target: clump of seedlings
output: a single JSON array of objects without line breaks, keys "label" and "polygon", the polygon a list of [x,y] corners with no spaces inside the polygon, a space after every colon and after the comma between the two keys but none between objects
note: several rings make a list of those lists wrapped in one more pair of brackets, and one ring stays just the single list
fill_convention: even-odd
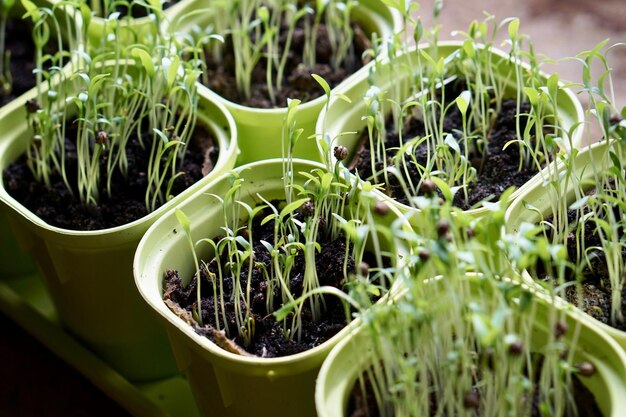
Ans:
[{"label": "clump of seedlings", "polygon": [[[107,47],[79,54],[70,73],[62,68],[63,55],[45,58],[41,52],[47,41],[48,24],[59,25],[50,9],[33,7],[28,12],[34,22],[37,53],[38,96],[27,103],[27,123],[32,129],[25,157],[4,172],[9,192],[48,222],[65,227],[82,229],[105,228],[133,221],[165,203],[177,192],[201,178],[200,172],[191,177],[180,171],[189,144],[194,136],[197,102],[196,81],[200,71],[191,63],[180,60],[177,51],[162,36],[140,45],[125,46],[120,42],[110,42]],[[87,33],[90,12],[78,3],[74,5],[85,17],[83,29],[72,40],[77,41]],[[17,183],[14,175],[32,178],[33,185],[24,186]],[[119,204],[110,210],[97,212],[97,207],[104,203]],[[60,204],[61,209],[46,209],[45,201]],[[87,218],[80,224],[68,224],[75,216]],[[51,58],[56,64],[46,69],[42,63]],[[41,193],[44,208],[40,199],[36,198]],[[129,213],[122,213],[126,206]]]},{"label": "clump of seedlings", "polygon": [[[283,165],[284,193],[272,198],[262,194],[250,195],[241,176],[232,173],[230,190],[224,196],[210,195],[223,206],[220,234],[194,242],[191,237],[190,221],[182,211],[177,211],[177,217],[188,238],[195,262],[195,274],[186,289],[181,283],[187,280],[175,271],[166,272],[164,298],[173,311],[188,317],[191,313],[196,328],[226,350],[244,354],[244,350],[261,357],[285,356],[307,350],[324,342],[346,325],[346,315],[352,306],[359,306],[361,296],[367,299],[378,297],[390,287],[389,276],[393,255],[385,249],[391,242],[391,230],[375,221],[390,215],[389,208],[383,202],[377,202],[370,185],[340,170],[329,172],[319,168],[306,172],[294,173],[292,159],[288,155]],[[356,281],[368,289],[363,293],[349,293]],[[196,251],[210,248],[210,255],[199,260]]]},{"label": "clump of seedlings", "polygon": [[[523,416],[538,415],[555,416],[600,415],[592,396],[578,380],[594,373],[594,364],[574,358],[579,328],[552,304],[541,301],[527,288],[501,277],[510,272],[497,239],[503,222],[505,203],[493,203],[487,216],[479,221],[466,217],[458,210],[453,217],[449,202],[441,203],[435,194],[428,198],[420,198],[424,217],[420,235],[411,239],[415,255],[397,270],[405,291],[387,303],[377,304],[362,312],[363,332],[372,345],[372,355],[360,355],[365,370],[353,389],[348,416]],[[467,275],[468,270],[478,273]]]},{"label": "clump of seedlings", "polygon": [[[593,49],[579,55],[583,68],[582,92],[587,94],[589,104],[587,126],[588,135],[592,126],[597,126],[601,132],[603,145],[596,148],[591,159],[583,166],[577,157],[577,151],[562,158],[563,168],[559,176],[552,181],[549,188],[549,209],[543,213],[539,208],[529,207],[542,215],[539,229],[529,225],[523,225],[524,238],[534,242],[538,239],[547,238],[550,243],[564,245],[567,249],[567,272],[564,279],[559,279],[550,271],[546,271],[541,267],[531,275],[536,278],[547,280],[548,286],[595,318],[618,329],[626,330],[626,302],[624,288],[626,277],[626,171],[624,164],[626,157],[626,107],[619,112],[613,96],[610,68],[604,51],[606,41],[599,44]],[[596,85],[592,85],[591,66],[596,61],[600,61],[602,70]]]},{"label": "clump of seedlings", "polygon": [[[238,0],[238,1],[213,1],[211,9],[206,11],[212,15],[211,24],[204,28],[197,27],[187,38],[189,44],[205,44],[201,59],[206,62],[202,79],[203,83],[229,100],[256,107],[285,107],[287,97],[297,97],[304,102],[323,94],[310,75],[314,73],[321,75],[333,86],[361,66],[361,55],[369,46],[369,41],[361,28],[352,22],[353,10],[359,3],[354,0],[304,1],[294,0]],[[217,35],[222,38],[224,42],[206,42]]]},{"label": "clump of seedlings", "polygon": [[[419,195],[421,184],[427,179],[445,183],[455,191],[455,204],[467,209],[486,199],[497,199],[502,191],[510,186],[520,186],[555,159],[558,152],[569,144],[572,132],[565,130],[557,115],[560,86],[557,74],[546,78],[540,71],[541,62],[535,54],[529,38],[519,32],[519,19],[507,19],[498,23],[491,15],[481,22],[473,21],[467,32],[457,32],[463,39],[462,46],[449,53],[450,48],[438,41],[438,27],[426,34],[420,21],[412,19],[410,11],[404,12],[408,37],[416,42],[429,41],[416,49],[410,49],[399,38],[390,46],[380,49],[370,75],[371,87],[364,98],[364,128],[360,148],[351,150],[358,155],[355,167],[363,178],[382,184],[389,195],[406,204],[412,204],[413,197]],[[502,29],[508,30],[508,56],[495,52],[495,40]]]}]

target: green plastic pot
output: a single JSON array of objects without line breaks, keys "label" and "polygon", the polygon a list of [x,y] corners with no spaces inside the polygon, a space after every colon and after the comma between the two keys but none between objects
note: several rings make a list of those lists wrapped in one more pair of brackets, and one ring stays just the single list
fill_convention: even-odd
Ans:
[{"label": "green plastic pot", "polygon": [[[156,379],[177,373],[176,367],[164,330],[158,325],[141,299],[133,283],[132,264],[135,250],[142,236],[152,223],[214,178],[234,166],[237,154],[236,127],[229,113],[210,93],[201,93],[199,98],[198,123],[206,126],[216,137],[221,152],[212,173],[149,215],[123,226],[97,231],[76,231],[58,228],[46,223],[8,194],[2,182],[0,186],[0,203],[21,245],[35,260],[41,276],[58,312],[59,318],[68,331],[124,376],[135,381]],[[17,106],[0,120],[4,135],[0,145],[0,169],[4,169],[24,152],[28,143],[29,128],[26,123],[25,106]]]},{"label": "green plastic pot", "polygon": [[[109,21],[104,17],[95,15],[91,17],[86,37],[87,44],[91,47],[98,47],[103,39],[103,36],[106,32],[107,26],[110,27],[112,23],[119,25],[119,33],[116,41],[128,45],[139,43],[147,39],[156,35],[158,28],[153,19],[149,16],[134,18],[124,17]],[[163,24],[162,28],[167,28],[167,23],[176,17],[180,11],[187,7],[191,0],[180,0],[180,1],[163,10]],[[47,3],[58,4],[62,0],[48,0]],[[103,0],[97,0],[98,2],[103,3]],[[70,8],[69,5],[64,7]],[[72,13],[70,9],[68,13]]]},{"label": "green plastic pot", "polygon": [[[551,202],[554,197],[554,189],[541,183],[537,183],[530,187],[513,202],[506,213],[506,227],[508,232],[517,233],[522,222],[537,223],[543,218],[550,216],[552,212]],[[607,152],[608,143],[604,141],[592,145],[577,155],[574,175],[585,181],[595,178],[593,166],[600,170],[606,169],[607,159],[602,157]],[[593,318],[580,310],[576,309],[582,318],[611,336],[626,351],[626,332],[616,329]],[[561,193],[570,205],[575,199],[575,190],[571,184],[567,187],[561,182]],[[543,289],[545,288],[535,282],[528,272],[524,271],[522,276],[528,284]],[[561,303],[568,304],[565,300],[558,298]]]},{"label": "green plastic pot", "polygon": [[[354,323],[345,328],[326,342],[306,352],[279,358],[258,358],[239,356],[221,349],[205,337],[197,334],[194,329],[169,310],[162,298],[164,271],[171,269],[178,270],[182,277],[191,277],[194,273],[194,263],[188,243],[174,213],[169,213],[152,226],[138,247],[134,267],[136,284],[148,305],[153,309],[167,329],[179,367],[185,372],[201,414],[206,417],[258,417],[291,416],[314,417],[314,380],[324,359],[332,347],[350,331]],[[230,188],[230,177],[226,175],[201,189],[191,198],[178,206],[191,219],[191,232],[193,241],[222,234],[222,204],[206,194],[224,195]],[[286,197],[282,177],[282,160],[276,159],[254,163],[235,169],[244,180],[241,194],[243,201],[253,206],[260,201],[255,195],[260,194],[269,201]],[[309,171],[323,166],[312,161],[294,160],[294,172]],[[382,221],[390,223],[400,214],[393,210]],[[302,183],[305,177],[298,174],[295,181]]]},{"label": "green plastic pot", "polygon": [[[282,148],[281,139],[283,135],[283,126],[287,111],[286,107],[271,109],[259,109],[238,104],[222,98],[222,102],[232,114],[237,124],[239,135],[239,144],[241,152],[237,165],[241,165],[256,161],[282,157]],[[376,32],[380,38],[388,38],[403,27],[399,14],[378,0],[359,0],[358,5],[353,11],[354,19],[363,25],[366,31],[370,33]],[[308,138],[315,133],[315,124],[320,111],[326,103],[326,96],[321,96],[298,106],[298,127],[304,129],[301,138],[294,149],[294,157],[299,158],[320,161],[315,141]],[[210,13],[189,13],[211,7],[212,0],[195,0],[187,3],[185,9],[179,12],[169,28],[171,32],[188,33],[193,25],[205,26],[209,24],[211,18]],[[367,75],[369,65],[345,79],[343,83],[348,83],[356,77]]]},{"label": "green plastic pot", "polygon": [[[4,212],[0,212],[0,278],[5,278],[25,275],[35,272],[35,266],[31,257],[26,253],[18,242],[17,237],[9,224],[9,220]],[[8,116],[17,112],[24,108],[25,102],[34,95],[34,90],[30,90],[1,108],[0,109],[0,132],[8,132],[17,124],[17,120]],[[0,137],[0,148],[4,142],[10,140],[8,135]]]},{"label": "green plastic pot", "polygon": [[[316,137],[320,140],[329,140],[329,155],[323,154],[320,146],[320,157],[335,163],[336,159],[333,154],[333,147],[341,145],[347,147],[349,153],[348,162],[357,154],[361,134],[367,127],[367,121],[363,118],[368,114],[364,98],[371,85],[369,72],[360,72],[335,89],[336,93],[340,93],[350,98],[351,104],[336,96],[331,99],[329,106],[321,110],[316,126]],[[374,74],[376,86],[385,92],[399,86],[408,99],[413,79],[406,72],[396,69],[409,67],[409,57],[415,55],[422,48],[429,48],[429,45],[420,45],[419,48],[414,48],[404,55],[392,66],[387,62],[383,62]],[[584,120],[584,112],[580,103],[574,94],[568,89],[561,88],[558,94],[558,116],[566,132]],[[510,60],[508,54],[496,48],[491,48],[496,76],[499,76],[511,92],[515,92],[515,83],[506,74],[512,74],[516,64]],[[436,61],[440,58],[448,56],[463,47],[463,41],[443,41],[438,44],[438,56],[433,57]],[[511,199],[520,195],[526,187],[541,181],[542,175],[547,175],[549,167],[545,169],[513,193]],[[581,146],[583,133],[582,128],[577,128],[571,138],[571,145],[576,148]],[[415,211],[411,207],[397,202],[391,198],[387,197],[390,202],[399,206],[403,212]],[[479,217],[486,213],[486,208],[467,210],[472,215]],[[522,64],[523,68],[527,69],[528,65]],[[387,111],[391,111],[390,105]]]},{"label": "green plastic pot", "polygon": [[[22,250],[13,231],[10,226],[8,220],[4,214],[0,213],[0,278],[20,276],[35,272],[35,267],[32,258]],[[27,100],[35,96],[35,87],[33,87],[0,108],[0,132],[9,132],[18,121],[8,116],[23,108]],[[25,12],[21,2],[17,1],[13,6],[10,13],[11,18],[21,19]],[[39,6],[46,6],[50,3],[45,0],[36,0],[32,2]],[[4,135],[0,137],[0,142],[9,141],[8,135]],[[66,74],[71,64],[68,64],[64,70]],[[33,85],[35,81],[35,75],[33,75]]]},{"label": "green plastic pot", "polygon": [[[602,331],[582,320],[575,356],[576,362],[589,361],[595,366],[596,374],[581,378],[581,382],[591,391],[604,417],[622,417],[626,408],[626,355],[615,342]],[[346,412],[351,391],[358,378],[371,363],[373,352],[370,338],[365,331],[357,330],[337,345],[331,352],[322,367],[317,380],[315,398],[318,417],[341,417],[348,416]],[[543,346],[546,341],[546,335],[554,330],[545,325],[552,310],[548,301],[540,296],[532,298],[537,307],[537,319],[533,323],[533,350]],[[570,328],[575,328],[580,316],[566,308],[565,318]]]}]

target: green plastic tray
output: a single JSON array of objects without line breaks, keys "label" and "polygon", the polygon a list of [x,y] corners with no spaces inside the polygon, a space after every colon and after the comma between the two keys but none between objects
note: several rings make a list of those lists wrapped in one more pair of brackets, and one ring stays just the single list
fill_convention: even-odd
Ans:
[{"label": "green plastic tray", "polygon": [[148,383],[134,384],[124,378],[81,344],[64,330],[60,325],[53,305],[37,275],[31,275],[14,278],[1,278],[0,283],[0,311],[12,319],[51,351],[83,375],[110,398],[118,403],[132,415],[138,417],[199,417],[189,386],[185,378],[180,376]]}]

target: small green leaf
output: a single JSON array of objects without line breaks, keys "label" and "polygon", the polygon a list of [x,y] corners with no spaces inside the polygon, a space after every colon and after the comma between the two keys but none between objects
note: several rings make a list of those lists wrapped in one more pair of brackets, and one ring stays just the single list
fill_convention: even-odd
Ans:
[{"label": "small green leaf", "polygon": [[186,233],[189,234],[190,232],[190,227],[191,223],[189,218],[188,217],[180,208],[176,208],[175,213],[176,219],[177,217],[178,222]]},{"label": "small green leaf", "polygon": [[515,18],[509,23],[508,30],[509,37],[513,40],[515,40],[518,38],[518,34],[520,22],[519,19]]},{"label": "small green leaf", "polygon": [[559,77],[557,73],[554,73],[548,78],[547,83],[548,90],[551,96],[554,97],[556,96],[558,88]]},{"label": "small green leaf", "polygon": [[303,205],[305,202],[309,201],[309,198],[304,198],[299,200],[298,200],[291,203],[287,205],[281,210],[279,220],[280,221]]},{"label": "small green leaf", "polygon": [[284,305],[273,313],[274,316],[276,321],[279,322],[284,321],[292,312],[295,306],[295,303],[291,302]]},{"label": "small green leaf", "polygon": [[164,143],[165,144],[167,144],[169,142],[169,138],[160,130],[156,128],[153,128],[154,133],[155,133],[161,138]]},{"label": "small green leaf", "polygon": [[267,7],[263,6],[264,7],[260,7],[257,11],[257,15],[261,20],[262,22],[267,23],[269,20],[269,11]]},{"label": "small green leaf", "polygon": [[327,97],[330,98],[331,90],[330,86],[329,85],[324,78],[316,74],[311,74],[311,75],[323,89]]},{"label": "small green leaf", "polygon": [[470,91],[466,90],[465,90],[458,96],[456,100],[456,104],[462,114],[463,115],[467,114],[467,110],[471,99],[471,95]]},{"label": "small green leaf", "polygon": [[41,15],[38,8],[32,1],[28,0],[21,0],[22,5],[26,11],[26,12],[22,18],[31,17],[34,21],[38,21],[40,19]]},{"label": "small green leaf", "polygon": [[180,65],[180,61],[179,56],[175,55],[169,64],[169,68],[167,70],[167,80],[169,88],[171,89],[174,84],[175,83],[178,72]]},{"label": "small green leaf", "polygon": [[535,89],[531,87],[525,87],[524,86],[523,91],[525,93],[529,100],[531,104],[532,105],[536,107],[538,105],[539,101],[539,92]]},{"label": "small green leaf", "polygon": [[443,196],[445,200],[449,202],[453,200],[453,194],[447,183],[440,178],[435,176],[431,176],[430,179],[435,183],[442,193]]},{"label": "small green leaf", "polygon": [[452,134],[448,134],[444,140],[444,143],[451,148],[456,152],[460,154],[461,151],[458,143]]},{"label": "small green leaf", "polygon": [[149,76],[153,77],[155,73],[154,63],[153,63],[151,55],[145,50],[140,48],[133,48],[131,53],[133,57],[138,58]]},{"label": "small green leaf", "polygon": [[110,74],[106,73],[107,74],[99,74],[93,77],[89,83],[89,85],[88,92],[89,96],[96,96],[97,92],[102,84]]}]

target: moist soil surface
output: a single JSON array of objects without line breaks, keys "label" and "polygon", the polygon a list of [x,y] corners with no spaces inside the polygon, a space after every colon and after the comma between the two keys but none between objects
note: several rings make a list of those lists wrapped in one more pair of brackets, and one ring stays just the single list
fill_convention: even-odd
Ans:
[{"label": "moist soil surface", "polygon": [[[238,92],[235,74],[235,60],[231,38],[226,36],[220,62],[214,61],[210,50],[206,51],[207,60],[206,77],[202,78],[208,81],[207,86],[220,95],[230,101],[246,106],[258,108],[277,108],[286,107],[288,98],[300,100],[304,103],[323,95],[324,91],[310,74],[316,74],[323,77],[332,89],[348,76],[361,68],[363,63],[361,59],[362,53],[371,46],[370,40],[358,24],[353,23],[354,38],[353,47],[347,58],[341,67],[336,68],[331,65],[331,48],[326,27],[322,22],[319,26],[316,47],[316,65],[312,68],[305,67],[301,60],[305,41],[303,19],[300,19],[294,33],[284,72],[284,80],[282,88],[274,92],[276,96],[275,104],[271,102],[266,81],[266,59],[261,59],[253,71],[251,86],[251,96],[247,98]],[[284,22],[281,27],[280,50],[281,55],[286,41],[287,26]]]},{"label": "moist soil surface", "polygon": [[[515,100],[504,100],[501,109],[489,133],[487,149],[483,158],[474,150],[470,150],[469,157],[473,167],[477,169],[477,177],[468,189],[468,200],[465,201],[463,190],[459,190],[455,195],[454,204],[463,209],[468,209],[485,199],[496,200],[510,186],[520,187],[538,172],[534,167],[519,169],[519,148],[516,144],[503,149],[506,143],[516,139],[516,120],[517,110]],[[367,130],[362,133],[359,147],[351,164],[353,171],[358,171],[361,178],[369,179],[372,174],[368,134]],[[444,121],[444,131],[452,134],[458,139],[462,138],[458,132],[462,131],[462,115],[454,105],[446,114]],[[409,200],[400,183],[393,175],[389,175],[389,181],[383,184],[385,193],[404,204],[409,204]],[[424,136],[424,123],[414,117],[410,117],[403,128],[403,138],[407,139]],[[400,146],[398,134],[388,122],[385,143],[388,161],[398,153],[393,149]],[[446,97],[456,98],[464,89],[464,83],[460,81],[446,86]],[[417,147],[415,154],[417,162],[424,167],[427,163],[428,153],[425,144]],[[419,184],[421,174],[407,158],[407,167],[413,184]],[[383,170],[385,165],[380,160],[375,166],[378,182],[384,182]],[[529,106],[525,102],[520,109],[521,114],[528,112]],[[520,128],[523,132],[526,125],[526,118],[522,117],[520,121]]]},{"label": "moist soil surface", "polygon": [[[267,311],[267,283],[259,267],[255,267],[252,272],[251,287],[251,309],[255,324],[254,337],[249,345],[244,348],[247,352],[260,357],[279,357],[299,353],[319,345],[340,331],[346,324],[346,312],[341,301],[335,296],[324,296],[325,308],[320,319],[313,321],[309,301],[305,302],[302,311],[302,328],[300,338],[295,337],[287,341],[282,323],[277,323],[273,315]],[[341,288],[344,280],[343,265],[346,249],[344,236],[339,236],[336,240],[320,239],[321,251],[316,254],[316,265],[320,286],[332,286]],[[185,288],[177,271],[166,271],[164,286],[164,298],[173,302],[192,315],[196,309],[197,285],[195,279]],[[259,221],[266,216],[258,215],[252,231],[255,262],[263,263],[269,272],[271,259],[267,249],[259,243],[262,240],[273,242],[273,221],[261,226]],[[201,268],[201,290],[203,324],[217,328],[214,314],[216,301],[213,297],[213,283],[209,280],[206,268]],[[244,347],[244,341],[237,335],[232,296],[233,282],[232,275],[225,273],[223,285],[229,337],[238,345]],[[304,255],[298,254],[291,273],[290,289],[295,298],[302,293],[304,270]],[[279,289],[275,289],[270,295],[275,309],[280,308],[283,304]],[[246,266],[241,274],[242,289],[247,285],[248,270]],[[207,267],[211,272],[217,273],[216,261],[212,260]],[[196,331],[216,341],[202,328],[196,327]],[[354,261],[350,258],[348,264],[348,271],[354,270]],[[220,318],[220,329],[225,328]],[[290,316],[286,322],[291,325]]]},{"label": "moist soil surface", "polygon": [[[33,74],[35,54],[35,49],[31,34],[32,30],[32,26],[28,21],[15,18],[7,20],[6,44],[6,48],[10,53],[10,70],[12,78],[12,90],[8,95],[0,90],[0,106],[3,106],[35,86],[35,75]],[[55,48],[51,47],[45,49],[44,53],[51,53],[55,51]]]},{"label": "moist soil surface", "polygon": [[[371,381],[365,374],[363,378],[364,389],[358,381],[353,386],[349,397],[348,404],[347,417],[380,417],[380,413],[376,401]],[[600,417],[602,414],[592,393],[581,382],[577,376],[572,377],[573,390],[572,397],[575,403],[576,412],[570,406],[565,414],[565,417]],[[531,412],[528,417],[540,417],[544,415],[540,410],[539,405],[539,399],[540,389],[535,389],[532,394],[533,398]],[[436,395],[432,395],[429,406],[430,412],[430,417],[437,415],[437,402]],[[479,399],[480,395],[479,388],[474,388],[472,393],[474,398]],[[473,415],[478,416],[482,415],[479,408]],[[506,387],[501,395],[506,395]],[[538,379],[540,372],[536,372]],[[454,417],[447,414],[443,416]],[[535,385],[539,382],[535,380]]]},{"label": "moist soil surface", "polygon": [[[78,195],[77,190],[70,191],[65,185],[60,174],[54,170],[51,180],[51,186],[47,187],[34,178],[27,164],[27,159],[25,154],[3,171],[4,186],[9,194],[48,224],[71,230],[99,230],[127,224],[148,214],[145,203],[145,195],[147,184],[146,173],[148,165],[149,150],[144,149],[136,137],[132,137],[127,147],[128,171],[126,176],[116,171],[112,181],[112,197],[106,193],[106,181],[102,178],[100,184],[100,200],[97,206],[84,204],[74,197]],[[205,129],[198,125],[184,158],[183,163],[178,165],[178,172],[183,173],[174,180],[171,194],[175,196],[199,180],[209,172],[216,163],[219,151],[211,134]],[[77,162],[74,140],[66,138],[66,168],[69,184],[76,184]],[[100,159],[101,172],[106,172],[107,152],[105,151]],[[76,129],[69,129],[68,137],[76,137],[72,133]],[[146,145],[150,140],[145,140]]]}]

